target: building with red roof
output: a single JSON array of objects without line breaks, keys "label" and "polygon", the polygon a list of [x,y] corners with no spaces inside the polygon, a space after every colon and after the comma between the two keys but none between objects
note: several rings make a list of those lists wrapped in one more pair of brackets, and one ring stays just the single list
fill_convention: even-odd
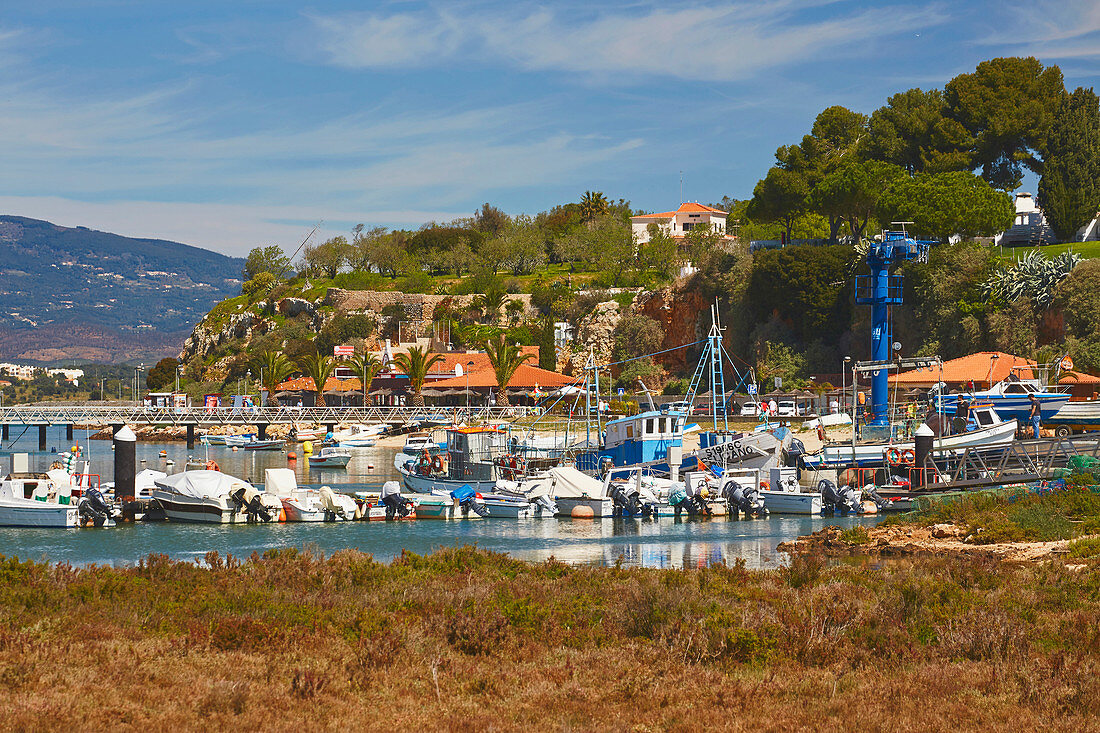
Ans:
[{"label": "building with red roof", "polygon": [[684,202],[677,210],[650,214],[645,214],[632,217],[632,231],[639,244],[649,241],[649,226],[656,223],[667,235],[680,240],[695,227],[706,226],[729,239],[734,239],[726,233],[726,219],[728,212],[694,202]]}]

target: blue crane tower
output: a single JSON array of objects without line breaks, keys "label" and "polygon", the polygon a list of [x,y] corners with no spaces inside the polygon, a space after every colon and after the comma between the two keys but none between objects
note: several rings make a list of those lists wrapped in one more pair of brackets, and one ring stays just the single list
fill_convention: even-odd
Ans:
[{"label": "blue crane tower", "polygon": [[[926,262],[931,242],[914,240],[902,228],[902,231],[883,231],[882,241],[871,241],[866,258],[871,275],[856,277],[855,298],[856,304],[871,305],[871,361],[885,363],[891,360],[892,333],[889,306],[902,304],[902,275],[890,275],[891,267],[909,261]],[[872,412],[871,425],[884,426],[889,425],[888,383],[887,368],[872,372]]]}]

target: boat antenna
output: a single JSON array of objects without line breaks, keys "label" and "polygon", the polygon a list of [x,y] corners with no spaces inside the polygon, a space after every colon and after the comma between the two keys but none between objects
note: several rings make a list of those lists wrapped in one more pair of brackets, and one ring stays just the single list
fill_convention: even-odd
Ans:
[{"label": "boat antenna", "polygon": [[304,247],[318,229],[324,224],[323,219],[318,221],[292,254],[288,260],[288,263],[278,275],[276,279],[282,279],[288,272],[295,258]]}]

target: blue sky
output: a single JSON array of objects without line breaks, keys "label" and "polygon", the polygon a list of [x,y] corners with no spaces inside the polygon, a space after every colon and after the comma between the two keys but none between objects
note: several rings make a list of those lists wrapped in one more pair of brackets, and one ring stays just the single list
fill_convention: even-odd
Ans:
[{"label": "blue sky", "polygon": [[819,110],[834,103],[869,113],[896,90],[940,85],[982,60],[1001,55],[1034,55],[1062,66],[1069,86],[1100,86],[1100,2],[851,2],[822,0],[767,2],[415,2],[328,2],[234,1],[7,0],[0,11],[0,211],[140,236],[165,237],[233,254],[271,242],[291,249],[321,219],[324,234],[345,232],[355,224],[405,226],[469,215],[486,200],[512,213],[535,213],[596,188],[645,210],[665,210],[679,203],[680,171],[687,201],[747,197],[773,160],[775,147],[801,139]]}]

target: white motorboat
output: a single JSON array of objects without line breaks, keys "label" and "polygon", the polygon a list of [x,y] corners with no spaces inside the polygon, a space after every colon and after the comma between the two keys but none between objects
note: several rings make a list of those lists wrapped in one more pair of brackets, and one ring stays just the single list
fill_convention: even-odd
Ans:
[{"label": "white motorboat", "polygon": [[1055,415],[1071,398],[1070,393],[1050,391],[1039,379],[1022,379],[1013,374],[1008,378],[994,385],[990,389],[959,394],[940,395],[936,397],[937,406],[949,415],[953,414],[960,398],[967,400],[971,405],[980,404],[989,404],[1003,417],[1026,421],[1029,417],[1031,406],[1031,398],[1035,397],[1040,403],[1041,420],[1045,421]]},{"label": "white motorboat", "polygon": [[412,433],[407,436],[401,452],[411,456],[417,456],[426,451],[430,454],[434,454],[440,452],[440,446],[433,438],[430,432],[426,431],[421,431]]},{"label": "white motorboat", "polygon": [[819,515],[823,513],[824,501],[821,492],[804,492],[797,479],[797,468],[771,468],[771,479],[767,488],[761,485],[759,493],[769,514],[792,514]]},{"label": "white motorboat", "polygon": [[279,497],[258,490],[246,481],[212,470],[183,471],[155,481],[157,488],[151,493],[163,509],[168,519],[172,521],[227,524],[235,523],[277,522],[283,509]]},{"label": "white motorboat", "polygon": [[80,525],[80,512],[72,496],[72,483],[70,475],[61,469],[52,469],[46,473],[11,473],[0,484],[0,527],[52,527],[57,528],[76,527]]},{"label": "white motorboat", "polygon": [[349,495],[335,492],[329,486],[323,486],[319,489],[302,488],[297,485],[293,470],[284,468],[265,470],[264,492],[276,496],[281,502],[286,522],[323,522],[350,521],[360,518],[361,512],[355,499]]},{"label": "white motorboat", "polygon": [[[1015,438],[1018,425],[1016,419],[1002,420],[992,407],[984,406],[972,408],[970,412],[976,426],[972,431],[935,437],[932,453],[934,459],[944,455],[959,455],[969,448],[987,448],[1010,445]],[[901,454],[915,451],[914,441],[892,443],[842,443],[828,444],[816,452],[802,457],[803,465],[812,470],[833,468],[882,466],[886,460],[887,451],[897,451]]]},{"label": "white motorboat", "polygon": [[339,446],[324,446],[317,455],[307,457],[308,459],[310,468],[345,468],[351,460],[351,454],[347,449]]},{"label": "white motorboat", "polygon": [[557,506],[557,516],[569,517],[574,516],[590,516],[594,518],[611,517],[614,511],[614,502],[607,493],[607,481],[596,479],[571,466],[552,467],[545,476],[535,477],[521,484],[525,494],[530,497],[545,495],[550,497]]}]

